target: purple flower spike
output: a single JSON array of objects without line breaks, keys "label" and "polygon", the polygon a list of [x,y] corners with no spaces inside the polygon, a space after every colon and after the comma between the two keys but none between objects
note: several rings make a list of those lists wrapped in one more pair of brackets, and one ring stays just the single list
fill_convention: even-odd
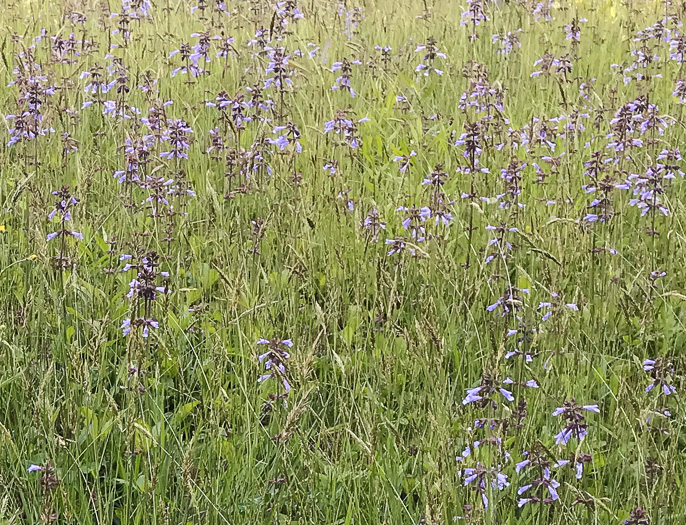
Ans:
[{"label": "purple flower spike", "polygon": [[260,376],[257,382],[262,382],[272,378],[277,378],[284,388],[284,394],[270,394],[270,398],[275,399],[283,399],[284,403],[292,388],[290,383],[287,378],[288,373],[287,366],[287,361],[290,357],[290,353],[284,349],[293,347],[293,342],[289,339],[283,340],[276,338],[269,340],[265,338],[259,338],[256,344],[268,346],[267,351],[258,356],[258,361],[263,364],[265,369],[268,373]]},{"label": "purple flower spike", "polygon": [[511,392],[503,388],[500,388],[499,391],[509,402],[514,401],[515,398],[514,397]]},{"label": "purple flower spike", "polygon": [[520,471],[531,463],[531,461],[530,459],[526,459],[516,464],[516,468],[515,469],[518,474]]},{"label": "purple flower spike", "polygon": [[572,430],[565,428],[555,435],[555,441],[557,445],[561,444],[566,445],[569,440],[572,436]]},{"label": "purple flower spike", "polygon": [[672,377],[674,374],[673,364],[663,357],[658,357],[654,359],[646,359],[643,364],[643,368],[650,376],[653,382],[644,389],[646,393],[651,392],[656,386],[666,396],[676,394],[677,390],[672,384]]},{"label": "purple flower spike", "polygon": [[558,407],[554,410],[552,415],[555,417],[562,415],[567,424],[556,436],[556,444],[567,444],[571,437],[575,437],[580,441],[584,439],[587,434],[585,419],[582,410],[600,413],[599,405],[587,405],[579,406],[573,398],[572,400],[565,402],[563,406]]}]

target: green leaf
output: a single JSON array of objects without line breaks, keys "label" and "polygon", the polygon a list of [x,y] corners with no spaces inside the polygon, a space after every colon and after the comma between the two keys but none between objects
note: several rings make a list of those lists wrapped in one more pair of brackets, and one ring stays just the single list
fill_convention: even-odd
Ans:
[{"label": "green leaf", "polygon": [[200,402],[196,400],[188,403],[179,408],[174,415],[172,419],[172,424],[177,425],[184,421],[188,417],[192,411]]},{"label": "green leaf", "polygon": [[109,250],[109,246],[102,237],[96,235],[95,239],[98,246],[103,252],[107,252]]},{"label": "green leaf", "polygon": [[344,341],[347,345],[351,345],[356,331],[356,330],[357,329],[349,324],[344,327],[345,328],[341,331],[341,335]]}]

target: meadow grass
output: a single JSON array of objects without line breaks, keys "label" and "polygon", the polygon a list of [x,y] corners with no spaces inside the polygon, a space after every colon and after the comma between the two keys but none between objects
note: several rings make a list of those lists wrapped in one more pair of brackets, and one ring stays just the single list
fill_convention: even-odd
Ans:
[{"label": "meadow grass", "polygon": [[683,414],[686,250],[683,163],[677,149],[685,136],[679,88],[686,44],[679,20],[686,12],[679,2],[490,3],[441,1],[291,2],[242,1],[223,4],[169,0],[132,2],[5,2],[0,15],[0,105],[5,116],[0,165],[0,523],[176,524],[225,523],[407,524],[480,523],[496,524],[685,523],[686,512]]}]

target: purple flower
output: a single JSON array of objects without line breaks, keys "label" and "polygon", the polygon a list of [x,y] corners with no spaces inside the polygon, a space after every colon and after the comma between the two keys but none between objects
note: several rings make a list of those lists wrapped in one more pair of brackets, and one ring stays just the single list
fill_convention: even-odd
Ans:
[{"label": "purple flower", "polygon": [[438,43],[433,37],[429,37],[425,44],[419,44],[414,52],[424,52],[425,54],[421,63],[416,66],[415,71],[424,75],[422,76],[429,76],[431,72],[442,77],[443,71],[435,66],[435,61],[438,59],[446,60],[447,58],[446,54],[440,51],[438,47]]},{"label": "purple flower", "polygon": [[[524,482],[517,490],[518,496],[527,495],[518,501],[518,508],[530,503],[554,504],[559,498],[557,490],[561,485],[552,476],[550,468],[569,464],[569,460],[556,461],[550,455],[547,448],[539,443],[530,451],[523,452],[524,459],[516,464],[515,470],[522,478],[529,478],[529,482]],[[590,461],[590,456],[585,454],[579,454],[579,461]],[[572,459],[576,462],[574,454]]]},{"label": "purple flower", "polygon": [[496,52],[503,55],[509,55],[516,48],[521,48],[521,42],[519,38],[519,35],[522,31],[521,27],[514,32],[510,31],[506,33],[502,32],[501,33],[493,34],[491,40],[493,44],[499,44],[499,47]]},{"label": "purple flower", "polygon": [[532,496],[521,498],[518,502],[518,507],[521,507],[531,502],[541,502],[550,504],[559,499],[557,489],[560,485],[560,483],[550,477],[550,472],[546,469],[542,478],[538,478],[531,484],[523,486],[518,489],[517,494],[521,496],[532,488],[541,487],[547,490],[547,495],[542,498],[538,496]]},{"label": "purple flower", "polygon": [[341,71],[341,75],[337,77],[334,84],[331,88],[333,90],[347,91],[353,99],[356,94],[351,85],[352,65],[361,65],[361,60],[355,60],[349,61],[344,59],[340,62],[334,62],[331,70],[332,72]]},{"label": "purple flower", "polygon": [[569,401],[565,402],[563,406],[557,408],[553,411],[552,416],[556,417],[561,415],[566,422],[566,426],[555,436],[556,440],[556,444],[566,444],[572,437],[576,437],[580,441],[584,439],[587,434],[587,426],[584,422],[585,418],[582,412],[583,410],[600,413],[599,405],[588,405],[578,406],[573,398]]},{"label": "purple flower", "polygon": [[544,314],[541,320],[544,322],[546,321],[563,306],[572,311],[578,312],[579,309],[576,303],[565,303],[561,301],[561,295],[554,291],[551,294],[551,301],[545,301],[539,302],[538,310],[543,310]]},{"label": "purple flower", "polygon": [[659,386],[658,390],[663,392],[665,396],[676,394],[677,390],[671,383],[671,377],[674,373],[673,364],[663,357],[658,357],[655,359],[646,359],[643,364],[644,371],[648,372],[653,382],[645,388],[645,392],[647,393]]},{"label": "purple flower", "polygon": [[416,256],[416,251],[412,248],[407,246],[407,239],[404,237],[397,237],[392,239],[386,239],[385,242],[386,245],[390,245],[390,249],[387,254],[389,257],[396,254],[401,255],[407,247],[408,251],[412,256]]},{"label": "purple flower", "polygon": [[345,110],[337,110],[336,115],[333,119],[325,123],[324,134],[328,133],[333,131],[335,135],[339,136],[343,141],[343,143],[348,145],[352,149],[359,148],[361,141],[358,133],[357,124],[370,121],[368,117],[364,117],[355,122],[348,116],[348,112]]},{"label": "purple flower", "polygon": [[515,399],[511,391],[501,385],[507,385],[516,384],[521,386],[525,386],[533,388],[539,388],[534,380],[521,383],[516,383],[510,378],[500,381],[489,376],[483,376],[479,386],[472,388],[466,390],[467,394],[461,403],[464,405],[475,403],[482,409],[490,405],[497,408],[497,403],[494,399],[495,394],[499,394],[499,396],[503,397],[506,401],[511,402]]},{"label": "purple flower", "polygon": [[482,463],[478,462],[475,468],[465,468],[459,472],[459,476],[463,479],[464,486],[470,486],[471,489],[477,491],[481,496],[484,508],[488,510],[489,502],[486,494],[488,483],[494,489],[501,491],[510,485],[506,475],[501,473],[499,469],[495,467],[487,468]]},{"label": "purple flower", "polygon": [[158,329],[159,325],[158,321],[152,318],[136,318],[134,319],[128,318],[123,320],[121,327],[123,336],[125,337],[129,335],[133,328],[142,328],[141,335],[144,339],[148,337],[150,328]]},{"label": "purple flower", "polygon": [[294,149],[297,154],[302,153],[302,147],[299,141],[300,136],[300,132],[296,125],[292,122],[288,122],[286,125],[273,128],[273,133],[281,133],[277,139],[267,139],[270,144],[278,146],[280,151],[284,151],[290,144],[294,144]]},{"label": "purple flower", "polygon": [[368,232],[368,239],[372,242],[377,242],[379,235],[381,231],[385,230],[386,226],[386,222],[381,221],[379,214],[376,208],[372,208],[362,222],[360,227]]},{"label": "purple flower", "polygon": [[502,296],[498,298],[495,302],[487,306],[486,310],[490,312],[494,312],[499,308],[503,309],[499,316],[503,317],[514,314],[521,309],[523,302],[523,297],[519,294],[529,294],[529,289],[521,289],[513,287],[509,287]]},{"label": "purple flower", "polygon": [[401,223],[403,228],[410,231],[411,236],[417,243],[425,241],[425,228],[424,224],[431,215],[431,209],[426,206],[419,207],[415,206],[409,208],[405,206],[400,206],[394,211],[399,212],[407,212]]},{"label": "purple flower", "polygon": [[325,163],[323,167],[324,170],[329,172],[330,176],[334,177],[337,173],[338,165],[338,161],[336,160],[330,160]]},{"label": "purple flower", "polygon": [[167,119],[167,125],[166,129],[162,135],[161,141],[169,144],[170,149],[160,153],[160,157],[166,159],[171,160],[175,158],[180,159],[188,159],[188,152],[190,139],[189,134],[193,133],[193,129],[182,119]]},{"label": "purple flower", "polygon": [[269,340],[261,337],[256,344],[267,346],[267,350],[258,356],[258,361],[263,364],[267,373],[258,377],[258,382],[262,382],[275,377],[279,379],[284,388],[285,395],[289,394],[291,390],[291,386],[287,378],[288,373],[287,366],[287,361],[290,357],[290,353],[285,348],[293,348],[293,342],[289,339],[283,340],[276,338]]},{"label": "purple flower", "polygon": [[640,507],[631,510],[629,519],[623,521],[624,525],[649,525],[650,523],[647,512]]},{"label": "purple flower", "polygon": [[393,162],[399,162],[399,172],[405,172],[410,165],[411,159],[417,155],[417,154],[413,149],[409,155],[398,155],[393,158]]}]

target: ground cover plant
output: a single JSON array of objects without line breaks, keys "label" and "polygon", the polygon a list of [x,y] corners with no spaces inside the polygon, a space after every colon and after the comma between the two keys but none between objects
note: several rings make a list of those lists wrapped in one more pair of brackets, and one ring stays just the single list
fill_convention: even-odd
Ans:
[{"label": "ground cover plant", "polygon": [[502,524],[683,523],[686,517],[683,415],[686,255],[684,163],[679,148],[684,138],[686,7],[682,2],[412,1],[395,2],[146,0],[49,2],[5,1],[0,12],[0,110],[4,116],[0,154],[0,523],[180,524],[221,523],[413,524],[480,523]]}]

